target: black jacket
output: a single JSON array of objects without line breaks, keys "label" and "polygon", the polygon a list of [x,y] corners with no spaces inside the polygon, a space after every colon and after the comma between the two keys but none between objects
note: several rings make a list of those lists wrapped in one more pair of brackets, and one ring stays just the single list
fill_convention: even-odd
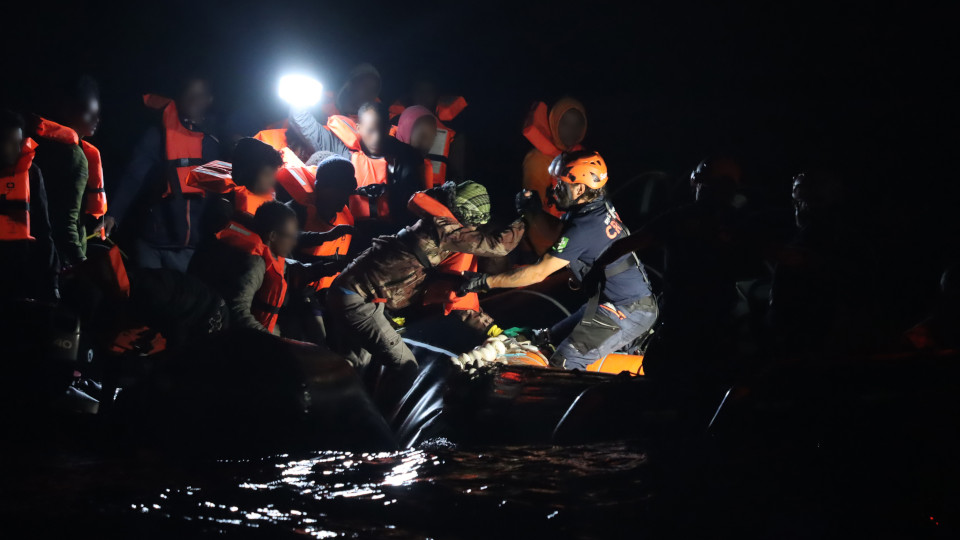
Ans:
[{"label": "black jacket", "polygon": [[[108,214],[119,222],[131,216],[133,207],[141,211],[137,215],[139,237],[154,248],[171,248],[196,247],[202,234],[199,226],[208,198],[194,198],[162,197],[166,187],[166,164],[163,134],[159,127],[155,126],[148,129],[135,147],[132,157],[125,171],[110,194]],[[219,144],[213,136],[205,135],[202,146],[202,158],[205,163],[219,158]]]}]

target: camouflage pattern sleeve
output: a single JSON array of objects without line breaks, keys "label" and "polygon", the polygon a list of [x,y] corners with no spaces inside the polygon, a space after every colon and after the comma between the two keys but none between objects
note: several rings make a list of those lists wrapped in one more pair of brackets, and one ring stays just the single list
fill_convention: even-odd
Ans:
[{"label": "camouflage pattern sleeve", "polygon": [[465,226],[456,221],[448,218],[434,217],[433,220],[439,235],[439,244],[440,250],[473,254],[479,256],[504,256],[511,252],[519,243],[525,233],[525,225],[522,219],[518,219],[500,231],[488,232],[475,227]]}]

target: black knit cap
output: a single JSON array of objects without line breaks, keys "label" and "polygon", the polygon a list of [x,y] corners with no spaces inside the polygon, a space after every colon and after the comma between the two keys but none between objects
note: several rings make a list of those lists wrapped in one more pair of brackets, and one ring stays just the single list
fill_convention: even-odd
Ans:
[{"label": "black knit cap", "polygon": [[322,184],[350,191],[356,190],[357,185],[355,174],[355,169],[352,162],[338,155],[332,155],[323,159],[317,164],[316,179],[316,184]]}]

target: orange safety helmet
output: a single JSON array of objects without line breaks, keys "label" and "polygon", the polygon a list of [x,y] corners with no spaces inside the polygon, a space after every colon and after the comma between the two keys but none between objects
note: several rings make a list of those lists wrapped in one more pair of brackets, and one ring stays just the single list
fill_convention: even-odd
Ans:
[{"label": "orange safety helmet", "polygon": [[564,182],[576,184],[582,184],[592,189],[600,189],[605,185],[608,179],[607,167],[604,160],[597,152],[589,151],[578,151],[570,153],[563,153],[554,158],[549,167],[549,173],[554,177]]}]

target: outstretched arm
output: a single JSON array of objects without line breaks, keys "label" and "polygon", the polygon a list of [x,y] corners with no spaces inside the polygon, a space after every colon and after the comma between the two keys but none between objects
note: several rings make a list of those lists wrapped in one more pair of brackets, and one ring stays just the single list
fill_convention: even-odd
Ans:
[{"label": "outstretched arm", "polygon": [[516,220],[505,228],[498,231],[481,230],[475,227],[464,227],[454,219],[442,218],[433,218],[440,234],[440,248],[447,251],[473,254],[479,256],[503,256],[511,252],[519,242],[525,231],[525,226],[523,220]]},{"label": "outstretched arm", "polygon": [[569,265],[569,261],[554,256],[547,253],[539,262],[533,265],[523,266],[502,274],[492,275],[487,278],[487,283],[490,288],[509,288],[522,287],[541,282],[556,271]]}]

